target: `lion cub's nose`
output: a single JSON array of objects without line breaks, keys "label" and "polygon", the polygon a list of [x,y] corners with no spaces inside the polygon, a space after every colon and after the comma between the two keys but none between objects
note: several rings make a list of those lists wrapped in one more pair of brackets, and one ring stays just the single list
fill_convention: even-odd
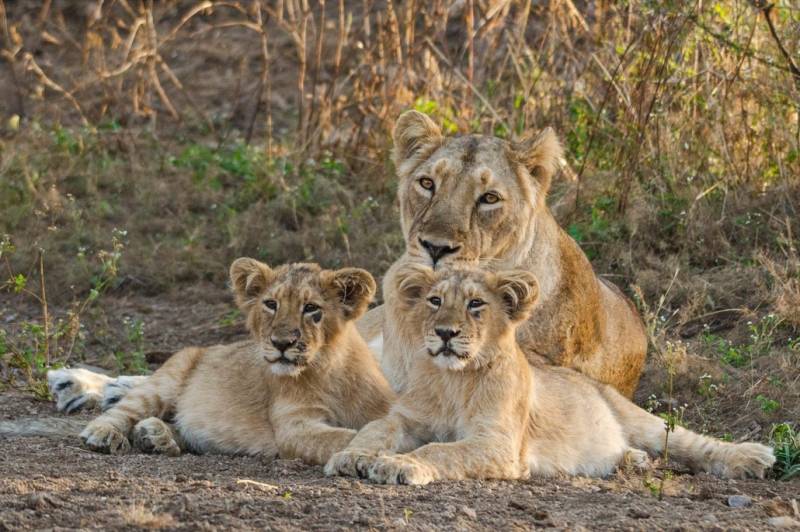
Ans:
[{"label": "lion cub's nose", "polygon": [[277,338],[271,337],[270,339],[272,344],[276,349],[282,353],[285,353],[286,350],[295,345],[297,341],[296,339],[282,338]]},{"label": "lion cub's nose", "polygon": [[459,335],[461,331],[459,330],[448,328],[435,328],[435,333],[443,340],[441,341],[447,342],[451,339]]},{"label": "lion cub's nose", "polygon": [[442,258],[447,255],[455,253],[459,251],[461,246],[452,246],[445,244],[437,244],[427,240],[420,239],[420,244],[428,253],[431,258],[434,265]]}]

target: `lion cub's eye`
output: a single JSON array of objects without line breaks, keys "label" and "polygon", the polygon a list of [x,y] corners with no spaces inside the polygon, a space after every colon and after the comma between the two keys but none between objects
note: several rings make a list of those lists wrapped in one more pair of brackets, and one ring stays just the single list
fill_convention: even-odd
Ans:
[{"label": "lion cub's eye", "polygon": [[432,192],[435,190],[435,184],[433,180],[431,178],[427,177],[421,177],[418,181],[418,182],[423,189],[428,190]]},{"label": "lion cub's eye", "polygon": [[308,314],[314,313],[320,310],[320,307],[317,305],[312,303],[308,303],[304,305],[303,309],[303,313]]},{"label": "lion cub's eye", "polygon": [[278,305],[277,301],[270,299],[268,299],[263,301],[263,305],[269,310],[273,311],[277,310]]},{"label": "lion cub's eye", "polygon": [[484,204],[489,204],[489,205],[498,203],[501,199],[497,193],[492,192],[488,192],[484,194],[479,198],[479,203]]},{"label": "lion cub's eye", "polygon": [[474,310],[482,307],[486,305],[486,302],[480,299],[473,299],[468,302],[468,308],[472,310]]},{"label": "lion cub's eye", "polygon": [[437,307],[441,306],[442,301],[440,297],[434,296],[429,298],[428,297],[428,301],[433,307]]}]

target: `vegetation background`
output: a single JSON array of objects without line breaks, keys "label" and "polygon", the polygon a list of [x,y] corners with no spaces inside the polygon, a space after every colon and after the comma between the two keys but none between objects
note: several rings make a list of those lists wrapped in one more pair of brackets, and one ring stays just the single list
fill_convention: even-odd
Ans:
[{"label": "vegetation background", "polygon": [[558,131],[567,148],[567,162],[549,200],[560,221],[586,252],[597,270],[637,301],[651,336],[651,353],[636,401],[674,421],[724,438],[770,439],[785,447],[775,475],[800,475],[796,428],[800,407],[800,8],[793,0],[624,0],[418,0],[0,1],[0,389],[23,390],[47,400],[44,370],[62,364],[92,363],[119,372],[145,372],[182,345],[225,341],[243,332],[225,288],[228,263],[245,254],[273,264],[307,259],[328,266],[359,265],[380,276],[403,249],[395,197],[397,183],[389,157],[391,124],[400,112],[412,107],[432,115],[450,133],[480,132],[509,138],[550,125]]}]

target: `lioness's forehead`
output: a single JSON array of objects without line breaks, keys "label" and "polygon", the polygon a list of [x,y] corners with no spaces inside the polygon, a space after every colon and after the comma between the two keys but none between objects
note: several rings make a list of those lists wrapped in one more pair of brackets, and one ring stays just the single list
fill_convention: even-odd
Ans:
[{"label": "lioness's forehead", "polygon": [[470,172],[487,168],[496,173],[510,171],[510,166],[507,157],[507,144],[501,139],[480,135],[470,135],[448,139],[443,146],[434,152],[429,161],[432,167],[445,173],[462,175]]}]

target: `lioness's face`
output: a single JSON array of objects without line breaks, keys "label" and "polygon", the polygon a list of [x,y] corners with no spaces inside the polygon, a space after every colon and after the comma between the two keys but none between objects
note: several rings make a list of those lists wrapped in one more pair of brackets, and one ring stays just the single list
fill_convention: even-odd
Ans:
[{"label": "lioness's face", "polygon": [[361,316],[375,292],[375,281],[367,271],[351,268],[336,271],[324,270],[314,264],[298,264],[286,265],[273,269],[253,259],[241,258],[232,264],[230,277],[240,307],[246,315],[248,328],[259,346],[273,373],[277,375],[299,376],[304,370],[322,361],[326,347],[334,342],[345,323]]},{"label": "lioness's face", "polygon": [[457,262],[475,262],[488,259],[513,262],[521,249],[530,249],[532,235],[531,222],[536,209],[544,208],[544,199],[552,176],[562,156],[561,146],[550,129],[533,139],[519,143],[511,143],[499,138],[477,135],[445,139],[436,125],[423,114],[411,111],[400,116],[394,132],[395,151],[394,156],[400,181],[399,194],[402,227],[409,256],[434,267]]},{"label": "lioness's face", "polygon": [[538,289],[534,276],[527,271],[514,271],[494,273],[474,268],[456,268],[433,271],[425,267],[408,265],[397,275],[398,291],[402,296],[414,321],[419,323],[426,352],[437,366],[449,370],[462,370],[469,367],[479,367],[489,362],[495,355],[494,347],[504,338],[513,338],[515,325],[526,318],[537,297]]}]

